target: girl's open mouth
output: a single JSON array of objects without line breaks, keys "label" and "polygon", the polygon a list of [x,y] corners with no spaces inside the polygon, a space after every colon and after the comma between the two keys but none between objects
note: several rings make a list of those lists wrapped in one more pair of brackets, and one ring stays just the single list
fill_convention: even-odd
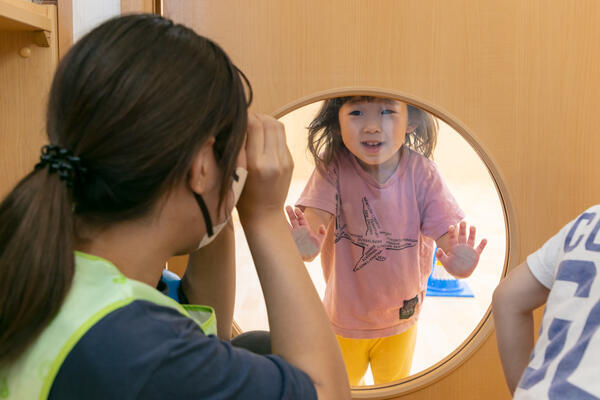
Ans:
[{"label": "girl's open mouth", "polygon": [[378,153],[381,148],[384,144],[384,142],[371,140],[366,140],[368,141],[361,141],[361,144],[367,153]]},{"label": "girl's open mouth", "polygon": [[382,143],[384,142],[376,141],[362,141],[361,144],[368,147],[375,148],[379,147],[384,144]]}]

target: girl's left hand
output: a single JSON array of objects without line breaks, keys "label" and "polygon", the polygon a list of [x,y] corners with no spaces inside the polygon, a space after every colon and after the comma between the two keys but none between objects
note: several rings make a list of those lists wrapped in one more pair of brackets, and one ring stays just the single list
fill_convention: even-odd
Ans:
[{"label": "girl's left hand", "polygon": [[[444,266],[449,273],[459,278],[465,278],[471,275],[478,263],[481,254],[487,243],[487,239],[482,239],[479,245],[475,249],[476,227],[470,226],[468,238],[466,233],[467,229],[467,223],[463,221],[459,223],[458,234],[456,232],[457,228],[454,226],[449,226],[447,234],[442,237],[446,239],[444,245],[440,245],[440,241],[438,238],[438,248],[436,256]],[[443,250],[442,247],[446,248],[448,253]]]}]

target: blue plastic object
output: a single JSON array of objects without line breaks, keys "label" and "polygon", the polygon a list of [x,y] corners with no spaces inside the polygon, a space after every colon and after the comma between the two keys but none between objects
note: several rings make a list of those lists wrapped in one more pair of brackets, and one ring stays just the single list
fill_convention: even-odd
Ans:
[{"label": "blue plastic object", "polygon": [[441,297],[474,297],[473,292],[466,282],[462,280],[458,280],[451,276],[437,259],[435,255],[437,251],[437,247],[434,253],[432,271],[428,279],[426,296]]},{"label": "blue plastic object", "polygon": [[181,283],[180,277],[176,274],[166,269],[163,269],[162,274],[162,280],[167,284],[168,288],[168,296],[178,302],[179,302],[178,290]]}]

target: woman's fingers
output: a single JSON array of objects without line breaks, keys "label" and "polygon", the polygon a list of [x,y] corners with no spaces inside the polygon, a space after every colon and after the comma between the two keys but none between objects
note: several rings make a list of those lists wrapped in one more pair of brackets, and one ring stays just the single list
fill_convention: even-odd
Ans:
[{"label": "woman's fingers", "polygon": [[256,116],[262,125],[263,136],[263,147],[261,152],[258,156],[257,162],[260,167],[261,172],[267,176],[271,174],[286,174],[293,169],[293,161],[286,142],[285,129],[283,124],[275,119],[267,115],[257,114]]},{"label": "woman's fingers", "polygon": [[285,131],[285,128],[282,122],[277,121],[277,122],[279,126],[280,127],[278,131],[279,133],[279,152],[282,156],[282,158],[286,158],[289,156],[291,159],[291,155],[287,146]]},{"label": "woman's fingers", "polygon": [[273,118],[266,115],[258,115],[262,122],[265,130],[268,134],[265,135],[264,146],[263,152],[269,154],[279,154],[279,145],[281,133],[283,130],[282,124]]},{"label": "woman's fingers", "polygon": [[267,115],[259,115],[265,128],[264,151],[265,154],[274,155],[276,156],[270,160],[277,161],[280,166],[289,166],[291,159],[291,155],[287,146],[285,132],[285,128],[283,124],[277,120]]},{"label": "woman's fingers", "polygon": [[[269,116],[259,114],[249,113],[246,149],[248,177],[242,198],[238,204],[238,211],[241,211],[240,217],[245,219],[259,217],[267,213],[282,211],[289,186],[293,164],[290,154],[285,141],[285,132],[284,127],[280,122]],[[291,222],[298,219],[293,214],[288,213]]]},{"label": "woman's fingers", "polygon": [[256,157],[264,152],[264,133],[263,124],[261,120],[255,113],[249,112],[248,115],[248,125],[247,132],[246,147],[248,162],[256,160]]}]

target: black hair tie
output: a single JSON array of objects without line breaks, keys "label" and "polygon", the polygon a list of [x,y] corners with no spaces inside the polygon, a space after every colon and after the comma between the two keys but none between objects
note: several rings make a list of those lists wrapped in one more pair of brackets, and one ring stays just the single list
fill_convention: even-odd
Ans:
[{"label": "black hair tie", "polygon": [[54,145],[43,145],[41,151],[40,162],[35,165],[35,170],[43,168],[47,165],[49,166],[49,172],[57,172],[61,180],[66,182],[67,187],[72,188],[76,179],[82,180],[87,170],[82,164],[80,157],[74,156],[70,150]]}]

